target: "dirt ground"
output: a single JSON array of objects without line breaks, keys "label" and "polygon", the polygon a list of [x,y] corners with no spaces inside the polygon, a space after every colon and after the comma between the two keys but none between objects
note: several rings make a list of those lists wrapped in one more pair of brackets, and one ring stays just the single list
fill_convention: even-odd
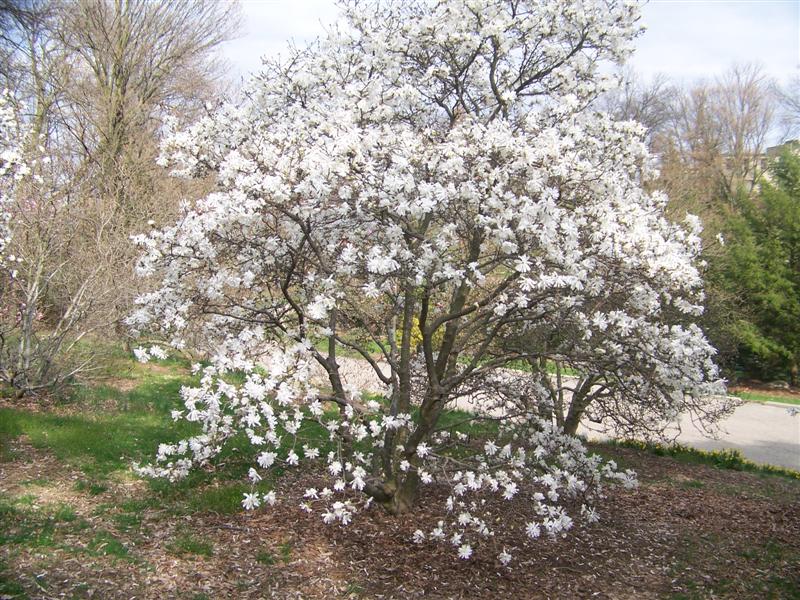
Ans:
[{"label": "dirt ground", "polygon": [[[638,470],[641,486],[634,492],[614,488],[600,504],[601,523],[575,529],[566,538],[544,539],[525,545],[524,518],[499,502],[497,514],[513,533],[466,561],[457,559],[452,549],[435,543],[413,544],[413,530],[434,528],[444,496],[434,493],[426,497],[415,515],[391,517],[378,508],[359,514],[349,527],[327,526],[298,507],[302,490],[313,484],[311,477],[289,472],[279,482],[284,500],[272,508],[245,514],[221,515],[209,512],[178,516],[166,506],[151,505],[125,520],[123,506],[152,494],[143,482],[130,478],[111,483],[109,488],[96,496],[75,490],[79,475],[52,457],[16,439],[15,460],[0,463],[0,492],[5,498],[27,499],[30,513],[51,506],[70,506],[75,515],[63,523],[53,516],[38,524],[42,532],[32,536],[26,517],[8,512],[3,520],[6,542],[0,549],[0,598],[202,599],[207,598],[593,598],[621,599],[678,598],[800,598],[800,481],[687,464],[628,448],[602,448],[625,466]],[[497,562],[495,548],[524,545],[508,568]]]}]

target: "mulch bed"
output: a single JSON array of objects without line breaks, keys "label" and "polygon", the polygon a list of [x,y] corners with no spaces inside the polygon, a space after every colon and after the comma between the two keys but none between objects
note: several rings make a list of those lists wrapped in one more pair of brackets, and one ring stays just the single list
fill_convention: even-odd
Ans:
[{"label": "mulch bed", "polygon": [[[780,580],[779,597],[798,597],[800,585],[800,481],[681,463],[629,448],[603,448],[606,454],[614,453],[624,465],[638,470],[641,486],[636,490],[611,489],[599,507],[601,522],[591,527],[577,527],[566,538],[542,539],[517,552],[509,569],[499,564],[495,552],[479,551],[469,562],[457,559],[451,547],[434,543],[412,544],[413,530],[430,531],[440,517],[443,495],[435,492],[425,497],[415,515],[392,517],[377,508],[357,515],[350,527],[325,526],[318,515],[308,515],[298,507],[302,490],[316,483],[308,473],[288,472],[281,480],[282,502],[265,510],[226,516],[207,513],[178,518],[162,510],[147,509],[139,533],[115,530],[110,513],[99,515],[93,506],[148,493],[143,487],[122,483],[97,497],[82,496],[75,509],[93,528],[110,530],[128,546],[128,557],[92,556],[63,549],[26,547],[10,544],[0,548],[0,559],[6,563],[5,579],[22,585],[30,598],[215,598],[636,598],[692,597],[763,598],[770,581]],[[32,448],[25,448],[29,460],[3,463],[0,491],[10,496],[22,493],[21,480],[35,472],[52,486],[72,489],[75,474]],[[211,541],[214,549],[212,557],[173,552],[171,544],[181,531]],[[524,531],[524,518],[499,501],[495,513],[513,530]],[[524,534],[491,541],[496,548],[523,543]],[[78,548],[81,540],[70,540]]]}]

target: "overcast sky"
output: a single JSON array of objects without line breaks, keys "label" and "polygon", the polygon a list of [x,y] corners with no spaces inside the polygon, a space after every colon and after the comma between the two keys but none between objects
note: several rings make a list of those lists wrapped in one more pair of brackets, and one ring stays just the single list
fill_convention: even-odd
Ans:
[{"label": "overcast sky", "polygon": [[[761,64],[769,74],[783,82],[798,71],[800,64],[800,0],[653,0],[643,8],[647,31],[638,41],[638,50],[630,62],[636,71],[647,77],[660,72],[679,79],[711,78],[723,72],[735,62],[755,62]],[[244,23],[242,37],[226,44],[224,52],[234,71],[243,77],[258,69],[261,56],[275,54],[286,48],[287,41],[292,40],[299,45],[323,33],[324,25],[336,20],[337,10],[333,0],[242,0]]]}]

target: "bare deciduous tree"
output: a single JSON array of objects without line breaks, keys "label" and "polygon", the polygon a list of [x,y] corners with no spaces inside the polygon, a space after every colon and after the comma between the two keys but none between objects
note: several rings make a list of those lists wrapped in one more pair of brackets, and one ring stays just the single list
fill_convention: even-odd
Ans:
[{"label": "bare deciduous tree", "polygon": [[763,170],[762,158],[770,131],[775,122],[773,85],[760,68],[752,65],[737,65],[714,83],[700,82],[676,95],[671,116],[664,135],[660,138],[662,147],[656,149],[662,156],[662,180],[674,201],[679,199],[686,203],[686,208],[697,211],[704,216],[734,202],[737,193],[750,194]]},{"label": "bare deciduous tree", "polygon": [[[39,366],[53,361],[37,354],[46,339],[63,338],[50,354],[62,354],[86,331],[116,323],[129,310],[131,298],[139,291],[132,276],[133,252],[130,236],[172,216],[180,201],[203,183],[189,185],[169,177],[156,163],[161,119],[168,113],[180,118],[195,118],[218,93],[222,71],[213,53],[220,43],[231,36],[238,25],[237,4],[205,1],[77,0],[63,3],[28,0],[0,5],[0,20],[9,25],[0,41],[0,74],[11,89],[19,118],[27,132],[25,153],[37,167],[36,178],[17,188],[9,207],[15,217],[14,253],[25,259],[16,284],[17,290],[9,315],[22,304],[29,348],[23,353]],[[25,389],[54,379],[36,375],[32,366],[26,368]]]},{"label": "bare deciduous tree", "polygon": [[800,76],[795,76],[789,80],[785,86],[776,89],[779,104],[781,124],[783,128],[783,135],[784,139],[789,139],[800,135]]},{"label": "bare deciduous tree", "polygon": [[127,214],[141,212],[139,186],[130,184],[140,179],[153,179],[148,172],[154,169],[152,147],[142,151],[142,136],[153,138],[161,116],[167,113],[189,112],[196,117],[197,110],[215,94],[214,83],[222,76],[211,53],[219,44],[232,36],[238,25],[236,4],[204,0],[200,1],[82,0],[65,9],[63,43],[80,61],[76,84],[72,91],[71,103],[74,109],[70,123],[74,135],[84,149],[89,168],[97,173],[99,189]]},{"label": "bare deciduous tree", "polygon": [[658,74],[649,81],[643,81],[636,73],[629,69],[625,69],[620,72],[621,85],[600,97],[600,107],[621,120],[631,120],[640,123],[647,129],[648,139],[655,150],[658,145],[658,139],[663,133],[671,119],[679,91],[676,85],[664,75]]}]

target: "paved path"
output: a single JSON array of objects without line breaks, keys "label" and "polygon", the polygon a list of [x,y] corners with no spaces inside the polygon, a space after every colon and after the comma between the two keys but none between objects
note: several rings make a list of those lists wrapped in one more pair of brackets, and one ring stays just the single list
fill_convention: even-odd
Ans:
[{"label": "paved path", "polygon": [[[708,438],[685,416],[681,421],[681,434],[676,438],[678,442],[703,450],[734,449],[740,450],[745,457],[755,462],[771,464],[800,470],[800,414],[791,415],[792,405],[766,404],[746,402],[721,424],[721,436],[717,439]],[[382,387],[371,368],[364,361],[351,358],[338,358],[346,381],[362,390],[381,391]],[[586,428],[579,430],[590,438],[604,437]],[[468,410],[475,408],[466,402],[461,408]]]},{"label": "paved path", "polygon": [[[676,441],[685,445],[704,450],[736,449],[740,451],[744,457],[757,463],[770,464],[800,470],[800,414],[790,415],[791,405],[763,404],[752,402],[745,402],[742,406],[738,407],[732,415],[721,423],[721,431],[718,439],[709,438],[685,416],[681,418],[681,431]],[[592,439],[602,439],[607,437],[582,425],[578,432]]]}]

